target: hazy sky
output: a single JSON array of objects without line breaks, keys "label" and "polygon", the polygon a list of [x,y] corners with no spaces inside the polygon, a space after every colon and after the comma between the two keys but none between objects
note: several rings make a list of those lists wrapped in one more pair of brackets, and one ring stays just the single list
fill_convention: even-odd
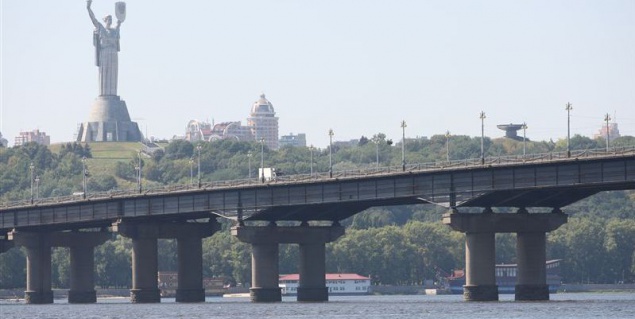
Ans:
[{"label": "hazy sky", "polygon": [[[537,141],[566,137],[566,102],[572,102],[571,133],[592,136],[601,126],[606,112],[616,118],[622,135],[635,135],[635,0],[541,1],[312,0],[151,1],[128,0],[126,21],[122,24],[118,93],[127,103],[130,115],[150,137],[167,138],[183,134],[189,119],[246,122],[251,105],[264,91],[279,117],[280,134],[307,133],[307,142],[322,148],[328,144],[328,128],[335,130],[334,140],[348,140],[381,132],[398,141],[401,136],[400,121],[407,120],[406,136],[410,137],[445,133],[480,136],[480,110],[486,111],[485,135],[495,137],[503,136],[496,124],[527,122],[527,136]],[[91,23],[83,0],[1,0],[1,92],[0,131],[11,144],[20,131],[39,129],[51,136],[52,142],[72,141],[79,123],[87,120],[92,103],[98,92]],[[114,13],[114,0],[94,0],[92,8],[98,18]]]}]

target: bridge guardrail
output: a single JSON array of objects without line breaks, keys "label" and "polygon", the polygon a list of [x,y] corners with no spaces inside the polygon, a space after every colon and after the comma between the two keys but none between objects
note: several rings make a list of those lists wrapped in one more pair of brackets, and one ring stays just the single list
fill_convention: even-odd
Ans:
[{"label": "bridge guardrail", "polygon": [[[471,167],[494,166],[499,166],[526,163],[559,161],[583,158],[622,156],[635,155],[635,146],[606,149],[591,149],[571,151],[571,157],[567,156],[567,151],[560,152],[492,157],[486,157],[484,163],[478,158],[423,163],[407,164],[405,168],[406,172],[417,172]],[[183,184],[169,185],[161,187],[144,189],[140,192],[136,190],[124,190],[118,189],[105,192],[88,193],[84,199],[83,194],[42,198],[31,200],[23,200],[0,203],[0,209],[4,209],[36,205],[49,205],[61,203],[75,202],[83,200],[94,200],[121,197],[131,197],[145,195],[191,191],[203,189],[223,188],[262,185],[263,183],[256,178],[207,182],[202,183],[200,188],[195,184]],[[287,183],[293,183],[343,178],[352,178],[370,176],[377,176],[389,174],[404,173],[403,166],[385,166],[350,170],[334,171],[332,176],[327,172],[318,172],[310,174],[283,175],[272,181],[267,181],[266,184]]]}]

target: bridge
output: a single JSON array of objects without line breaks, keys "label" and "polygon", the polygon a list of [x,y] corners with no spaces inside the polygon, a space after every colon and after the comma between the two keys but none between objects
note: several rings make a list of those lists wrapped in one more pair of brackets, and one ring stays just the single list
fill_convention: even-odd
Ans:
[{"label": "bridge", "polygon": [[[345,234],[340,221],[373,206],[435,204],[449,209],[442,221],[453,229],[466,233],[466,282],[464,296],[466,300],[498,300],[494,269],[494,237],[497,232],[517,232],[518,281],[516,287],[516,300],[549,300],[545,269],[545,234],[567,222],[567,215],[562,212],[563,207],[602,191],[635,189],[635,147],[605,151],[585,151],[572,154],[558,153],[468,160],[410,165],[404,167],[338,172],[332,175],[319,174],[286,176],[273,181],[244,180],[201,184],[200,188],[189,185],[133,192],[110,192],[81,197],[52,198],[35,201],[0,204],[0,234],[8,234],[0,243],[0,252],[16,245],[27,247],[27,288],[24,297],[31,303],[52,303],[50,246],[71,247],[71,286],[68,302],[94,302],[93,248],[111,237],[109,230],[133,239],[133,279],[131,295],[132,302],[160,302],[157,280],[157,238],[176,238],[178,243],[179,277],[177,301],[190,302],[203,301],[201,240],[219,230],[216,218],[221,217],[236,220],[231,233],[241,241],[252,244],[252,300],[257,302],[280,301],[281,293],[278,284],[278,244],[283,243],[300,244],[300,278],[298,301],[325,301],[329,299],[325,283],[325,245]],[[514,207],[518,213],[493,213],[494,207]],[[278,221],[295,221],[297,226],[277,226]]]}]

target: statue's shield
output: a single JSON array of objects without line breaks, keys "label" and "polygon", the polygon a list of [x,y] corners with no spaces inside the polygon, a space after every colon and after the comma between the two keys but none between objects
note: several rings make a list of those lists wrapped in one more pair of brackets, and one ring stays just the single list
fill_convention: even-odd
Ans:
[{"label": "statue's shield", "polygon": [[125,2],[116,2],[115,5],[115,13],[118,20],[122,22],[125,20],[126,14],[126,6]]}]

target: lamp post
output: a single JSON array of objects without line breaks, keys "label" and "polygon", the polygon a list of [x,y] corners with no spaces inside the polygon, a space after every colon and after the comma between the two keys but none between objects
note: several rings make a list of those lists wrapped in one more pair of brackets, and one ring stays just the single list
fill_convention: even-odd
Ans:
[{"label": "lamp post", "polygon": [[446,139],[446,159],[449,163],[450,159],[449,145],[450,137],[450,131],[448,130],[445,135]]},{"label": "lamp post", "polygon": [[372,139],[372,140],[376,145],[376,167],[378,170],[379,166],[379,144],[381,140],[379,136],[377,135],[375,135]]},{"label": "lamp post", "polygon": [[261,147],[261,161],[259,173],[262,184],[263,183],[265,182],[264,169],[264,138],[262,138],[260,139]]},{"label": "lamp post", "polygon": [[606,151],[609,152],[610,135],[609,122],[611,119],[608,113],[607,112],[604,119],[606,123]]},{"label": "lamp post", "polygon": [[310,173],[311,179],[313,176],[313,154],[314,146],[312,145],[311,144],[309,148],[310,150]]},{"label": "lamp post", "polygon": [[189,161],[190,167],[190,188],[193,184],[193,167],[194,159],[192,158],[191,157]]},{"label": "lamp post", "polygon": [[485,112],[483,111],[481,111],[479,118],[480,118],[482,123],[481,128],[481,164],[484,164],[485,161],[484,160],[485,157],[484,152],[484,120],[486,117]]},{"label": "lamp post", "polygon": [[39,184],[40,180],[39,176],[36,176],[35,179],[35,189],[36,193],[35,198],[37,200],[39,200]]},{"label": "lamp post", "polygon": [[198,171],[197,174],[198,184],[198,188],[201,188],[201,163],[200,165],[201,157],[201,151],[202,147],[199,143],[196,148],[198,153],[197,166]]},{"label": "lamp post", "polygon": [[329,177],[333,178],[332,177],[333,175],[332,162],[332,138],[334,134],[333,130],[331,129],[330,128],[328,133],[329,137]]},{"label": "lamp post", "polygon": [[138,177],[137,175],[138,183],[138,192],[141,193],[142,191],[142,180],[141,182],[142,171],[141,152],[140,150],[138,153]]},{"label": "lamp post", "polygon": [[84,199],[86,198],[87,188],[87,177],[86,160],[86,156],[82,157],[82,164],[83,170],[82,168],[83,182],[83,191],[82,195]]},{"label": "lamp post", "polygon": [[34,188],[33,190],[34,184],[34,176],[33,178],[34,172],[35,167],[32,161],[30,165],[29,164],[30,176],[30,189],[31,187],[30,194],[30,203],[33,204],[34,198]]},{"label": "lamp post", "polygon": [[250,181],[252,177],[251,170],[251,161],[252,155],[251,151],[248,151],[247,155],[248,159],[248,177]]},{"label": "lamp post", "polygon": [[406,166],[405,155],[405,129],[407,126],[405,120],[402,120],[401,124],[402,132],[402,171],[405,171]]},{"label": "lamp post", "polygon": [[525,122],[524,121],[522,126],[523,130],[523,156],[526,156],[526,129],[528,128]]},{"label": "lamp post", "polygon": [[571,156],[570,145],[570,111],[572,110],[572,106],[571,103],[568,102],[566,105],[567,115],[567,157],[569,157]]}]

